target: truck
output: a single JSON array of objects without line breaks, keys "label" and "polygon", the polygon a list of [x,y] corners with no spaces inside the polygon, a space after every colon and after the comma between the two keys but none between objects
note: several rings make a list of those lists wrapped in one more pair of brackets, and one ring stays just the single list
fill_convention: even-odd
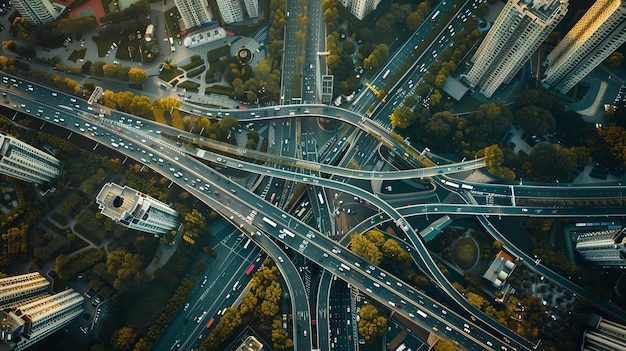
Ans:
[{"label": "truck", "polygon": [[431,21],[435,21],[436,19],[440,13],[440,12],[438,9],[433,15],[431,18]]}]

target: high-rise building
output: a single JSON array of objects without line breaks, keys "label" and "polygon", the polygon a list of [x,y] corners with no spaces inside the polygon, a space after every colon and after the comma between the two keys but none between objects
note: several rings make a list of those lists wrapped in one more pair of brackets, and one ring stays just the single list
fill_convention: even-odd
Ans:
[{"label": "high-rise building", "polygon": [[581,347],[582,351],[626,351],[626,326],[612,321],[606,320],[600,317],[592,330],[586,330],[583,335],[583,343]]},{"label": "high-rise building", "polygon": [[367,16],[371,12],[376,9],[379,4],[382,0],[340,0],[341,5],[348,9],[354,16],[361,20]]},{"label": "high-rise building", "polygon": [[258,17],[258,6],[259,0],[244,0],[244,5],[249,18],[254,18]]},{"label": "high-rise building", "polygon": [[565,94],[590,72],[626,41],[626,0],[597,0],[558,44],[547,57],[545,76],[543,80],[544,85],[552,87]]},{"label": "high-rise building", "polygon": [[12,3],[19,14],[30,24],[41,24],[54,21],[62,11],[61,8],[57,7],[49,0],[12,0]]},{"label": "high-rise building", "polygon": [[36,184],[40,184],[54,180],[60,175],[61,167],[60,161],[53,156],[19,140],[9,136],[7,134],[0,132],[0,173],[32,183]]},{"label": "high-rise building", "polygon": [[178,10],[183,21],[185,28],[186,29],[199,26],[212,21],[212,17],[209,10],[207,0],[174,0],[174,3]]},{"label": "high-rise building", "polygon": [[502,84],[509,83],[515,75],[564,16],[567,12],[568,0],[509,0],[492,26],[471,60],[473,64],[469,71],[463,76],[473,90],[478,88],[480,93],[487,97],[491,97]]},{"label": "high-rise building", "polygon": [[243,14],[243,10],[241,4],[238,0],[216,0],[216,2],[223,20],[225,24],[229,24],[238,22],[243,21],[244,17]]},{"label": "high-rise building", "polygon": [[96,199],[102,214],[129,228],[151,233],[154,234],[161,234],[176,228],[179,224],[177,212],[165,204],[149,196],[127,186],[122,187],[114,183],[108,183],[103,186]]},{"label": "high-rise building", "polygon": [[586,260],[606,268],[626,268],[626,227],[622,227],[615,225],[611,225],[603,229],[597,228],[592,231],[576,231],[570,234],[575,245],[577,252]]},{"label": "high-rise building", "polygon": [[0,341],[7,350],[24,350],[55,332],[63,328],[84,311],[82,306],[84,299],[79,293],[71,289],[52,295],[46,291],[50,283],[37,272],[28,274],[0,279],[0,317],[3,321],[0,325]]}]

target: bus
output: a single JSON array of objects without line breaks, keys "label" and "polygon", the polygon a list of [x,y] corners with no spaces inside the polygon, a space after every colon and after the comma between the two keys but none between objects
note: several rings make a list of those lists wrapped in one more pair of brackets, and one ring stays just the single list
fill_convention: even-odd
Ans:
[{"label": "bus", "polygon": [[237,109],[242,110],[247,110],[248,108],[248,107],[241,105],[237,105]]},{"label": "bus", "polygon": [[473,186],[465,184],[461,184],[461,187],[462,189],[473,190]]},{"label": "bus", "polygon": [[298,218],[301,218],[304,213],[305,212],[307,208],[306,207],[302,207],[298,212],[296,215]]},{"label": "bus", "polygon": [[296,236],[291,232],[289,231],[290,230],[282,229],[282,233],[283,233],[293,238]]},{"label": "bus", "polygon": [[243,248],[244,250],[247,249],[251,241],[251,240],[249,237],[248,239],[244,245]]},{"label": "bus", "polygon": [[424,312],[418,309],[417,311],[418,315],[419,315],[424,318],[427,318],[427,314]]},{"label": "bus", "polygon": [[267,217],[263,217],[263,221],[275,228],[276,228],[277,224],[268,218]]},{"label": "bus", "polygon": [[206,329],[208,329],[212,326],[215,321],[215,319],[213,318],[211,318],[206,325]]},{"label": "bus", "polygon": [[174,45],[174,41],[172,37],[169,37],[169,41],[170,45]]},{"label": "bus", "polygon": [[396,348],[396,350],[394,351],[404,351],[406,349],[406,345],[404,343],[400,345]]},{"label": "bus", "polygon": [[386,79],[390,72],[390,69],[388,69],[384,74],[382,78],[382,79]]},{"label": "bus", "polygon": [[240,282],[238,280],[233,286],[232,290],[235,291],[239,286]]},{"label": "bus", "polygon": [[440,12],[438,9],[433,15],[431,18],[431,21],[435,21],[437,17],[440,13]]},{"label": "bus", "polygon": [[324,205],[325,202],[324,201],[323,197],[321,193],[318,193],[318,197],[320,201],[320,204],[323,205]]},{"label": "bus", "polygon": [[251,264],[246,271],[245,274],[248,275],[254,270],[255,266],[254,264]]},{"label": "bus", "polygon": [[340,267],[348,271],[350,270],[350,266],[349,268],[346,264],[342,263],[341,262]]}]

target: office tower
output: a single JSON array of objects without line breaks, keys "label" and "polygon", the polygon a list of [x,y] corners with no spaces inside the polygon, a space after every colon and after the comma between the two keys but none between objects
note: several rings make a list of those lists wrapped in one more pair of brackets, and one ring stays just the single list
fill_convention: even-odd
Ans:
[{"label": "office tower", "polygon": [[626,268],[626,227],[612,225],[604,229],[596,230],[587,232],[583,231],[576,231],[572,238],[575,244],[575,247],[579,254],[586,260],[606,268]]},{"label": "office tower", "polygon": [[36,184],[40,184],[54,180],[60,175],[61,167],[60,161],[54,157],[4,133],[0,132],[0,173],[25,181]]},{"label": "office tower", "polygon": [[2,302],[0,314],[2,321],[0,328],[0,341],[4,343],[2,347],[8,350],[24,350],[55,332],[63,328],[83,312],[83,297],[71,288],[57,294],[52,295],[46,291],[50,283],[37,272],[24,275],[0,279],[0,291]]},{"label": "office tower", "polygon": [[469,71],[464,76],[471,89],[478,88],[480,93],[487,97],[491,97],[502,84],[509,83],[512,79],[567,12],[568,0],[509,0],[487,34],[485,38],[471,60],[473,64]]},{"label": "office tower", "polygon": [[216,2],[223,20],[225,24],[229,24],[237,22],[243,21],[244,17],[243,16],[243,11],[239,0],[216,0]]},{"label": "office tower", "polygon": [[598,322],[594,327],[595,330],[585,330],[583,337],[583,343],[581,347],[581,351],[609,351],[626,350],[626,326],[611,321],[605,320],[600,317]]},{"label": "office tower", "polygon": [[196,27],[201,25],[212,21],[212,18],[208,8],[208,4],[206,0],[174,0],[174,3],[178,10],[183,21],[185,29]]},{"label": "office tower", "polygon": [[19,14],[30,24],[42,24],[53,21],[57,18],[61,11],[55,7],[50,0],[12,0],[11,2]]},{"label": "office tower", "polygon": [[626,0],[597,0],[547,57],[547,68],[545,72],[544,85],[553,87],[560,92],[565,94],[590,72],[626,41]]},{"label": "office tower", "polygon": [[371,12],[376,9],[381,0],[339,0],[340,4],[346,8],[351,11],[354,16],[361,20],[367,16]]},{"label": "office tower", "polygon": [[244,5],[249,18],[254,18],[258,17],[258,4],[259,0],[244,0]]},{"label": "office tower", "polygon": [[165,204],[149,196],[127,186],[122,187],[114,183],[108,183],[103,186],[96,199],[102,214],[129,228],[151,233],[154,234],[161,234],[176,228],[179,225],[177,212],[169,207]]}]

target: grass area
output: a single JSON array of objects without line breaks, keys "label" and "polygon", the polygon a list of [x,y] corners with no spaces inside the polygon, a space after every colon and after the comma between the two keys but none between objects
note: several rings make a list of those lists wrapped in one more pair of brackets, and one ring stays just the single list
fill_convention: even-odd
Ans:
[{"label": "grass area", "polygon": [[92,233],[87,229],[80,224],[78,224],[74,226],[74,228],[77,233],[78,234],[82,236],[97,246],[100,246],[102,242],[100,238]]},{"label": "grass area", "polygon": [[182,130],[186,130],[185,129],[182,117],[179,111],[177,110],[176,110],[171,113],[172,125],[172,127]]},{"label": "grass area", "polygon": [[120,42],[123,38],[121,35],[119,36],[109,36],[101,38],[102,37],[95,37],[94,41],[96,42],[98,50],[98,57],[105,57],[107,52],[111,48],[111,44],[115,42],[115,43]]},{"label": "grass area", "polygon": [[203,66],[197,68],[191,71],[187,72],[186,77],[188,78],[192,78],[197,77],[197,76],[202,74],[206,69],[206,66],[203,65]]},{"label": "grass area", "polygon": [[225,86],[215,85],[205,88],[205,94],[209,94],[212,93],[231,96],[233,95],[233,88]]},{"label": "grass area", "polygon": [[69,55],[68,60],[73,61],[75,64],[78,59],[84,59],[84,58],[86,54],[86,48],[80,48],[73,50],[71,54]]},{"label": "grass area", "polygon": [[127,305],[125,312],[127,313],[121,319],[133,324],[141,324],[154,319],[155,314],[159,313],[168,302],[170,300],[172,292],[166,285],[159,281],[155,281],[150,284],[150,294],[145,294],[143,298],[137,300],[133,303]]},{"label": "grass area", "polygon": [[50,216],[51,218],[60,225],[62,226],[66,226],[68,223],[67,218],[64,216],[59,214],[59,213],[54,212],[50,214]]},{"label": "grass area", "polygon": [[175,66],[170,66],[169,70],[164,69],[159,73],[159,77],[158,78],[168,82],[175,78],[176,77],[184,73],[185,72],[180,69],[179,69]]},{"label": "grass area", "polygon": [[452,256],[455,262],[463,269],[469,269],[474,265],[478,258],[478,249],[476,244],[474,240],[470,237],[462,237],[454,241],[452,248]]},{"label": "grass area", "polygon": [[187,81],[185,81],[180,83],[176,86],[179,88],[183,88],[187,90],[185,91],[189,91],[198,92],[198,87],[199,89],[200,84],[193,82]]},{"label": "grass area", "polygon": [[46,225],[49,230],[49,231],[53,231],[53,233],[61,236],[65,236],[65,235],[64,231],[60,229],[53,223],[48,220],[46,220],[43,222],[45,226]]},{"label": "grass area", "polygon": [[213,64],[219,62],[225,57],[229,57],[230,55],[230,47],[228,46],[223,46],[207,52],[207,62],[212,65]]},{"label": "grass area", "polygon": [[185,70],[188,71],[200,66],[204,65],[204,60],[194,60],[187,64],[179,66],[180,68]]}]

